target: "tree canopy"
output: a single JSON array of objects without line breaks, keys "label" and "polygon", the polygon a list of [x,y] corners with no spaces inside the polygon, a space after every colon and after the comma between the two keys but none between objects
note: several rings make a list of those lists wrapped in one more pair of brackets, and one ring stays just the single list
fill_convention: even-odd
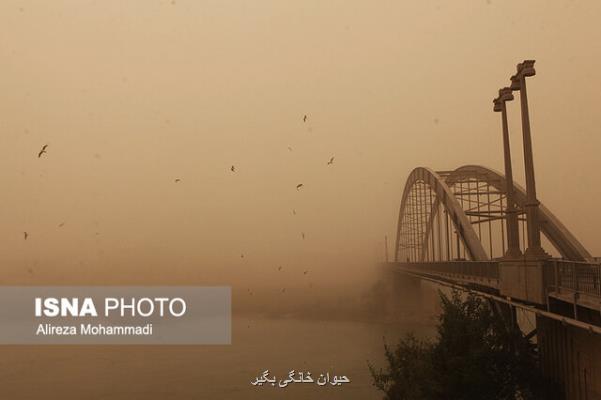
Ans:
[{"label": "tree canopy", "polygon": [[421,340],[410,334],[402,338],[394,349],[385,344],[386,369],[376,369],[373,365],[369,365],[376,387],[385,393],[385,400],[480,400],[551,399],[558,395],[557,389],[544,382],[538,363],[535,345],[523,336],[517,325],[509,322],[498,309],[486,300],[469,293],[464,300],[456,290],[450,297],[440,292],[442,309],[437,326],[437,341]]}]

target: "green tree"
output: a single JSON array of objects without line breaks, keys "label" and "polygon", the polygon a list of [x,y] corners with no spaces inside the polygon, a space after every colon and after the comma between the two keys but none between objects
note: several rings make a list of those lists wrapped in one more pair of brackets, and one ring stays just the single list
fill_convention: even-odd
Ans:
[{"label": "green tree", "polygon": [[385,400],[480,400],[551,399],[556,392],[546,385],[538,368],[535,346],[523,336],[518,328],[502,317],[502,313],[481,297],[470,294],[464,300],[456,290],[450,297],[440,293],[442,309],[437,328],[437,340],[433,342],[421,341],[410,335],[405,336],[393,350],[385,344],[387,368],[378,370],[369,364],[376,387],[385,393]]}]

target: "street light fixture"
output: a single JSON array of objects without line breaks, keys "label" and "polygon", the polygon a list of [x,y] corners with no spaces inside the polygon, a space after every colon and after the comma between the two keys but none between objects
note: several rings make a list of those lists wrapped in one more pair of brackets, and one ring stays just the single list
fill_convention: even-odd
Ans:
[{"label": "street light fixture", "polygon": [[534,259],[547,258],[548,256],[541,247],[540,228],[538,213],[539,202],[536,195],[533,155],[526,87],[526,77],[534,76],[536,72],[534,68],[535,60],[526,60],[517,65],[517,73],[511,77],[511,90],[520,92],[521,111],[525,168],[527,197],[525,207],[527,221],[528,241],[528,247],[524,253],[526,257]]}]

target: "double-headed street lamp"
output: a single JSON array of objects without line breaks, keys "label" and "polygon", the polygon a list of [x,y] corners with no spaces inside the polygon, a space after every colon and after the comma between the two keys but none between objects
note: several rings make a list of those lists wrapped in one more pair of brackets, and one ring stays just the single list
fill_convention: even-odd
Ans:
[{"label": "double-headed street lamp", "polygon": [[532,144],[528,106],[526,84],[526,77],[535,76],[534,60],[526,60],[517,65],[517,73],[511,77],[511,84],[510,88],[514,91],[519,90],[520,94],[523,139],[527,197],[525,207],[527,221],[528,241],[528,246],[524,254],[526,257],[536,259],[548,257],[547,253],[541,248],[540,227],[538,213],[539,202],[537,198],[536,191],[534,168]]}]

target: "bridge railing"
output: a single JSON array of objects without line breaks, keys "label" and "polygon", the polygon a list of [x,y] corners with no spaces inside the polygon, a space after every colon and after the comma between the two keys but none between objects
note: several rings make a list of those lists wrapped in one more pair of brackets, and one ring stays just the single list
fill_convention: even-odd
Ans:
[{"label": "bridge railing", "polygon": [[556,259],[549,261],[546,276],[546,280],[547,286],[552,288],[557,292],[565,291],[573,293],[589,295],[601,298],[601,263],[595,263],[572,261]]},{"label": "bridge railing", "polygon": [[479,283],[484,283],[493,286],[497,286],[499,278],[499,263],[496,261],[474,261],[456,260],[458,261],[435,262],[399,263],[400,266],[406,270],[421,274],[428,274]]}]

